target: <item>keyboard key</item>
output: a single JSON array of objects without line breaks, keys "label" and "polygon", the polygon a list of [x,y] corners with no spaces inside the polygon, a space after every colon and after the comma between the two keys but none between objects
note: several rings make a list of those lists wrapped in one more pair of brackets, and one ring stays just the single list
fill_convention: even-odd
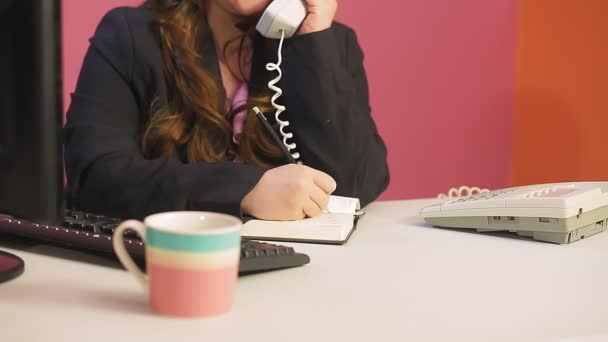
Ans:
[{"label": "keyboard key", "polygon": [[278,252],[276,248],[269,248],[264,250],[265,251],[265,255],[270,256],[278,255]]}]

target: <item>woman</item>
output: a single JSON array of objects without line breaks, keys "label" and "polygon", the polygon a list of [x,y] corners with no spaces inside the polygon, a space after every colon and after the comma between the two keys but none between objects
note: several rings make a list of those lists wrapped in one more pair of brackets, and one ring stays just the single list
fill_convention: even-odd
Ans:
[{"label": "woman", "polygon": [[330,194],[359,197],[363,205],[371,202],[386,188],[389,178],[384,144],[370,115],[367,82],[362,62],[363,55],[352,30],[333,21],[337,6],[336,0],[306,0],[308,15],[295,36],[285,40],[283,48],[283,77],[279,84],[285,94],[278,100],[288,108],[284,114],[304,165],[286,164],[280,149],[251,111],[254,104],[271,114],[268,80],[277,76],[265,70],[265,63],[276,62],[278,41],[264,38],[255,32],[255,24],[270,0],[151,0],[139,7],[114,9],[105,16],[92,39],[68,113],[65,129],[65,159],[68,178],[75,204],[81,209],[118,217],[142,217],[155,212],[179,210],[207,210],[274,220],[289,220],[313,217],[325,208]]}]

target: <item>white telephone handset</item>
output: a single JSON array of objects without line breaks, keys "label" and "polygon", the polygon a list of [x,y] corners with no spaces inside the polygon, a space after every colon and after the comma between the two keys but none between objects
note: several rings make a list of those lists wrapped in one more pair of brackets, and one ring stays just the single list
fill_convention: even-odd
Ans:
[{"label": "white telephone handset", "polygon": [[280,116],[282,112],[286,110],[285,106],[279,105],[276,101],[283,94],[282,89],[277,86],[282,76],[281,64],[282,62],[282,50],[283,40],[295,34],[306,17],[306,5],[303,0],[274,0],[266,9],[255,28],[265,37],[273,39],[280,39],[278,50],[278,59],[277,63],[268,63],[265,68],[269,71],[276,71],[279,75],[268,83],[268,88],[275,92],[271,101],[273,106],[276,110],[275,115],[275,119],[279,126],[279,130],[283,139],[283,143],[288,151],[292,156],[294,160],[298,161],[300,157],[299,153],[295,151],[296,147],[295,143],[289,141],[294,134],[285,130],[289,125],[288,121],[282,120]]},{"label": "white telephone handset", "polygon": [[264,37],[275,39],[281,39],[282,35],[285,37],[291,37],[294,35],[305,18],[307,14],[305,5],[302,0],[275,0],[268,6],[257,24],[256,28]]}]

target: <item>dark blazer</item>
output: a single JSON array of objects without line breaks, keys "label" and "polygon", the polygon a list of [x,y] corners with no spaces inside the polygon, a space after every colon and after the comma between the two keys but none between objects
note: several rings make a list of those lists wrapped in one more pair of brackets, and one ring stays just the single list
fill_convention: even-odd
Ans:
[{"label": "dark blazer", "polygon": [[[65,162],[69,183],[76,206],[81,209],[119,217],[141,218],[151,213],[178,210],[210,210],[241,216],[240,204],[245,195],[256,185],[265,170],[256,167],[230,162],[186,164],[174,155],[151,160],[144,158],[140,146],[141,134],[149,117],[151,104],[154,99],[166,102],[167,94],[157,25],[153,22],[151,10],[144,6],[136,8],[117,8],[105,15],[91,40],[67,117],[65,128]],[[285,40],[283,51],[283,78],[279,84],[284,93],[280,100],[288,108],[284,115],[290,122],[301,158],[305,164],[330,174],[337,182],[336,194],[357,197],[366,205],[375,199],[388,185],[387,151],[370,115],[368,88],[363,62],[363,55],[352,30],[336,22],[330,29]],[[265,86],[265,62],[276,62],[276,51],[263,53],[261,46],[277,44],[259,36],[254,46],[251,87]],[[221,83],[221,76],[212,39],[209,33],[200,36],[200,48],[204,67]]]}]

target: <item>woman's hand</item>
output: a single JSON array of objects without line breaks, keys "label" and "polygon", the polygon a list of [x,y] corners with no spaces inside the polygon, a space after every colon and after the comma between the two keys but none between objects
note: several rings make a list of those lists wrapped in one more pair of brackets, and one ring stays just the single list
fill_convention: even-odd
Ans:
[{"label": "woman's hand", "polygon": [[300,35],[324,30],[330,28],[335,17],[338,5],[336,0],[305,0],[308,14],[301,26],[297,34]]},{"label": "woman's hand", "polygon": [[243,212],[259,219],[270,220],[294,220],[317,216],[321,211],[326,209],[330,194],[336,190],[336,183],[332,177],[320,171],[302,165],[290,164],[269,170],[264,174],[256,186],[246,195],[241,204]]}]

